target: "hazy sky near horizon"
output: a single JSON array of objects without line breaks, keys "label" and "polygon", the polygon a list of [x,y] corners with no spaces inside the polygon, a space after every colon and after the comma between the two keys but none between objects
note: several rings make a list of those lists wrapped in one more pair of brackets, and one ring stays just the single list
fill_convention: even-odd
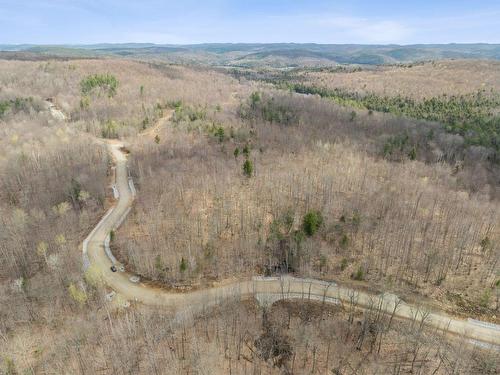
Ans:
[{"label": "hazy sky near horizon", "polygon": [[83,44],[107,42],[146,42],[172,44],[184,44],[214,42],[291,42],[385,44],[390,43],[404,44],[425,43],[500,43],[500,0],[494,0],[390,0],[386,1],[370,0],[346,0],[342,1],[310,0],[186,0],[176,1],[144,0],[138,1],[116,0],[0,0],[0,44]]}]

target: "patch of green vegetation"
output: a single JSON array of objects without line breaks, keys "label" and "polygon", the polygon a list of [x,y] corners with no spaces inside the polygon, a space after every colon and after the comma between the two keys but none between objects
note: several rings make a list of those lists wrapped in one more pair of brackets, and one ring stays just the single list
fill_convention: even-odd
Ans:
[{"label": "patch of green vegetation", "polygon": [[171,103],[176,105],[173,118],[173,122],[177,124],[183,122],[194,122],[198,120],[205,120],[207,117],[206,109],[202,108],[192,107],[188,106],[184,106],[178,103]]},{"label": "patch of green vegetation", "polygon": [[102,137],[110,139],[119,137],[118,136],[118,125],[116,121],[110,120],[106,122],[103,125],[101,132]]},{"label": "patch of green vegetation", "polygon": [[409,150],[408,156],[410,159],[411,160],[416,160],[417,156],[417,151],[416,146],[413,146],[410,151]]},{"label": "patch of green vegetation", "polygon": [[320,211],[310,211],[304,216],[303,221],[303,229],[305,233],[309,236],[313,236],[316,233],[323,223],[323,217]]},{"label": "patch of green vegetation", "polygon": [[180,267],[179,265],[180,272],[184,273],[187,270],[188,266],[187,261],[183,258],[181,258]]},{"label": "patch of green vegetation", "polygon": [[351,278],[358,281],[363,281],[365,277],[365,273],[362,267],[360,266],[359,266],[356,272],[351,275]]},{"label": "patch of green vegetation", "polygon": [[35,107],[34,99],[31,97],[26,98],[19,97],[9,100],[0,101],[0,118],[5,115],[9,111],[13,113],[24,112],[29,112],[29,110],[33,108],[37,110],[40,109]]},{"label": "patch of green vegetation", "polygon": [[[500,152],[500,118],[494,110],[500,107],[500,95],[496,93],[487,94],[483,91],[469,94],[449,96],[445,95],[431,98],[420,101],[405,96],[380,96],[373,93],[361,94],[340,89],[329,89],[301,84],[289,84],[288,88],[295,92],[305,94],[312,94],[331,99],[342,105],[374,111],[383,112],[423,120],[441,122],[447,132],[462,135],[468,145],[477,145],[492,148]],[[410,151],[410,159],[414,153]]]},{"label": "patch of green vegetation", "polygon": [[248,159],[247,158],[243,164],[243,171],[244,175],[248,177],[248,178],[252,177],[254,168],[253,169],[253,164],[251,160]]},{"label": "patch of green vegetation", "polygon": [[119,83],[115,76],[108,74],[95,74],[85,77],[80,83],[81,92],[83,96],[87,96],[93,92],[97,88],[107,93],[108,97],[112,97],[116,95],[117,89]]},{"label": "patch of green vegetation", "polygon": [[243,153],[246,158],[248,158],[250,155],[251,150],[249,145],[247,144],[246,144],[243,149]]},{"label": "patch of green vegetation", "polygon": [[253,92],[250,96],[251,107],[254,108],[255,108],[260,101],[261,101],[261,97],[259,93],[257,92]]},{"label": "patch of green vegetation", "polygon": [[10,107],[10,102],[6,101],[2,102],[0,102],[0,117],[4,115]]},{"label": "patch of green vegetation", "polygon": [[166,108],[175,109],[182,107],[182,101],[180,100],[171,100],[173,101],[168,101],[165,106]]},{"label": "patch of green vegetation", "polygon": [[80,183],[77,179],[73,178],[72,177],[67,193],[68,197],[72,204],[74,209],[82,208],[81,207],[81,203],[79,199],[81,195],[82,191],[82,187]]},{"label": "patch of green vegetation", "polygon": [[272,123],[284,124],[287,125],[293,123],[296,119],[296,117],[292,111],[287,107],[278,105],[271,100],[265,102],[260,109],[262,117],[265,121]]},{"label": "patch of green vegetation", "polygon": [[89,98],[85,96],[86,97],[82,97],[80,101],[80,107],[82,110],[86,109],[90,107],[90,100]]},{"label": "patch of green vegetation", "polygon": [[383,154],[386,158],[397,155],[400,156],[407,156],[411,160],[416,160],[417,158],[418,144],[412,143],[409,138],[408,134],[402,134],[390,137],[385,143],[383,147]]},{"label": "patch of green vegetation", "polygon": [[[172,102],[166,106],[175,106],[174,114],[172,120],[174,127],[178,127],[188,132],[204,133],[209,136],[215,138],[218,142],[222,144],[230,139],[234,139],[237,141],[249,137],[239,131],[241,129],[235,130],[232,126],[229,129],[209,116],[206,107],[196,106],[185,106],[180,102]],[[235,157],[239,156],[239,148],[237,153]],[[225,152],[224,144],[221,149]]]},{"label": "patch of green vegetation", "polygon": [[225,131],[223,127],[221,126],[219,126],[216,128],[215,135],[218,139],[220,143],[224,142],[225,138]]},{"label": "patch of green vegetation", "polygon": [[326,67],[321,66],[319,67],[315,67],[307,68],[309,67],[302,68],[298,71],[310,72],[314,72],[335,73],[350,73],[359,72],[363,71],[362,67],[358,66],[344,65],[338,65],[340,66]]},{"label": "patch of green vegetation", "polygon": [[255,92],[250,95],[249,104],[241,106],[239,113],[242,118],[250,119],[258,117],[262,118],[265,121],[272,123],[276,123],[285,125],[289,125],[297,122],[298,118],[297,114],[288,106],[277,103],[273,97],[266,97],[257,92]]},{"label": "patch of green vegetation", "polygon": [[392,155],[396,152],[404,153],[405,151],[409,146],[409,137],[406,133],[405,135],[398,135],[390,137],[385,143],[383,149],[383,154],[387,157]]},{"label": "patch of green vegetation", "polygon": [[82,306],[83,305],[87,302],[88,298],[88,297],[85,291],[80,288],[77,287],[74,283],[70,283],[69,287],[68,288],[69,293],[72,299],[80,305]]},{"label": "patch of green vegetation", "polygon": [[481,248],[483,252],[484,252],[492,248],[492,242],[488,236],[487,236],[481,240],[480,243]]}]

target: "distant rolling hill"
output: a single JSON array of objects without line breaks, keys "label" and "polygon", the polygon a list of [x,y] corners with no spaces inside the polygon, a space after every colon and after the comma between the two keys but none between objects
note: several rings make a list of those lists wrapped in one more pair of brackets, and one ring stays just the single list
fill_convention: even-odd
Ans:
[{"label": "distant rolling hill", "polygon": [[428,60],[451,59],[489,59],[500,60],[500,44],[457,44],[435,45],[355,45],[301,44],[289,43],[267,44],[223,44],[171,45],[160,45],[148,43],[131,43],[117,44],[107,43],[90,45],[0,45],[0,51],[20,52],[63,57],[79,57],[124,56],[134,58],[154,58],[176,63],[200,64],[204,65],[253,67],[261,65],[276,67],[311,66],[318,66],[342,64],[352,64],[375,65],[405,63]]}]

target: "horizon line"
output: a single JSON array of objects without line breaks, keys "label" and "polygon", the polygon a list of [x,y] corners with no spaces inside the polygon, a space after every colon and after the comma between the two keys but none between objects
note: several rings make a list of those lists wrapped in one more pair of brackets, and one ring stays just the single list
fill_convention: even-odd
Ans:
[{"label": "horizon line", "polygon": [[206,42],[184,43],[165,43],[143,42],[115,42],[73,43],[9,43],[1,42],[0,46],[7,46],[11,47],[18,46],[44,46],[48,47],[55,46],[70,46],[74,47],[81,46],[112,45],[142,45],[165,46],[191,46],[214,45],[307,45],[330,46],[396,46],[400,47],[417,46],[440,46],[463,45],[488,45],[495,46],[500,45],[500,42],[493,43],[487,42],[458,42],[436,43],[410,43],[406,44],[396,43],[329,43],[307,42]]}]

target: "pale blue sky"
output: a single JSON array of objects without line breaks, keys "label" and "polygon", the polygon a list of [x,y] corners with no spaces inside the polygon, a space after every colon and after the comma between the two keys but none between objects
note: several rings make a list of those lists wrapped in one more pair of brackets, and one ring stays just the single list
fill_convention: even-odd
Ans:
[{"label": "pale blue sky", "polygon": [[405,44],[422,43],[472,43],[477,42],[500,43],[500,0],[430,0],[408,1],[349,0],[337,1],[315,0],[250,0],[246,1],[230,0],[181,0],[175,1],[145,0],[139,1],[109,0],[0,0],[0,44],[34,43],[39,44],[76,44],[110,42],[145,42],[175,44],[214,42],[291,42],[384,44],[389,43]]}]

